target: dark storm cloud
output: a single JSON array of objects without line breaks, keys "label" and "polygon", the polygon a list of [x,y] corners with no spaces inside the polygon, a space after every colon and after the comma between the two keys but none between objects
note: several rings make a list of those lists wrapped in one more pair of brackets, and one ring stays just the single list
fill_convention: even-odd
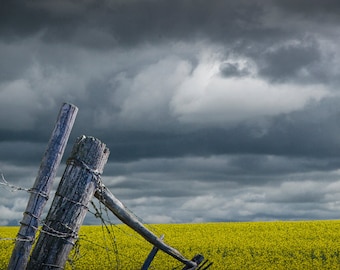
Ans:
[{"label": "dark storm cloud", "polygon": [[323,19],[333,19],[332,17],[330,18],[327,16],[332,15],[337,16],[340,9],[340,5],[338,1],[334,0],[329,0],[323,1],[322,5],[319,1],[315,0],[310,1],[306,0],[302,0],[296,1],[292,0],[284,1],[279,0],[275,0],[274,3],[280,7],[281,7],[287,10],[292,13],[295,13],[300,14],[306,16],[313,16],[318,15],[323,17]]},{"label": "dark storm cloud", "polygon": [[[59,175],[76,137],[85,134],[97,137],[107,144],[111,154],[102,179],[107,186],[132,209],[149,222],[175,222],[274,219],[319,218],[334,218],[338,209],[336,203],[340,188],[338,177],[340,161],[340,100],[337,94],[339,87],[338,17],[339,5],[338,1],[241,1],[237,0],[189,1],[28,1],[24,3],[15,0],[0,2],[0,168],[9,182],[26,187],[33,181],[62,101],[71,102],[80,108]],[[8,192],[8,188],[3,188],[0,195],[1,224],[13,224],[20,219],[25,203],[22,194]]]},{"label": "dark storm cloud", "polygon": [[245,68],[240,67],[239,64],[235,63],[224,63],[226,64],[222,64],[220,67],[221,74],[225,77],[239,77],[249,75],[250,72]]},{"label": "dark storm cloud", "polygon": [[[224,46],[224,52],[227,57],[231,54],[252,58],[259,67],[259,74],[273,81],[315,80],[315,75],[323,76],[327,74],[316,64],[320,59],[321,50],[318,43],[313,36],[323,29],[308,29],[301,30],[286,22],[296,21],[298,25],[302,20],[313,21],[315,13],[319,13],[325,16],[333,13],[337,6],[333,0],[321,5],[314,2],[310,5],[298,0],[298,4],[292,2],[276,1],[276,5],[267,1],[179,1],[101,1],[97,2],[91,1],[72,2],[68,1],[31,1],[23,4],[18,1],[4,1],[1,17],[0,30],[3,34],[4,40],[8,37],[13,41],[18,37],[38,35],[40,39],[49,44],[65,44],[100,50],[116,48],[123,46],[135,46],[146,42],[152,44],[172,42],[176,40],[190,41],[205,40]],[[221,67],[222,74],[230,76],[236,66],[228,64]],[[304,16],[302,18],[291,15],[301,11]],[[245,70],[236,68],[239,74],[245,74]],[[10,69],[5,69],[9,76],[13,76]],[[307,5],[307,9],[299,8]],[[272,17],[269,21],[265,18]]]},{"label": "dark storm cloud", "polygon": [[[307,72],[311,72],[309,69],[316,63],[320,60],[320,51],[317,44],[312,41],[306,41],[299,44],[292,44],[286,45],[265,53],[261,57],[261,61],[263,61],[264,65],[263,67],[260,67],[260,74],[278,81],[287,81],[297,79],[304,76],[299,74],[303,68]],[[314,77],[309,75],[307,79],[311,80]]]},{"label": "dark storm cloud", "polygon": [[[156,41],[165,37],[170,38],[188,38],[188,32],[193,36],[209,33],[214,39],[224,34],[223,39],[229,36],[234,36],[241,30],[248,31],[248,27],[254,28],[258,20],[258,16],[263,14],[262,7],[258,4],[245,1],[223,1],[217,0],[212,2],[200,1],[117,1],[113,2],[107,1],[82,1],[77,3],[69,1],[30,1],[23,4],[18,1],[4,1],[1,16],[1,29],[4,34],[13,35],[26,35],[45,30],[45,38],[51,41],[55,40],[72,41],[73,38],[86,39],[86,30],[92,34],[91,30],[107,32],[119,43],[135,44],[136,42],[150,39]],[[82,36],[77,36],[77,31],[81,31]],[[96,45],[101,46],[99,41]],[[231,26],[230,22],[235,22]]]},{"label": "dark storm cloud", "polygon": [[307,156],[318,158],[327,157],[339,157],[340,149],[340,141],[338,135],[340,131],[339,111],[337,108],[340,100],[332,98],[319,103],[312,104],[304,110],[294,112],[274,117],[264,126],[255,123],[247,124],[246,123],[226,128],[211,128],[199,129],[188,132],[171,132],[165,133],[153,131],[145,132],[141,132],[129,131],[102,136],[112,150],[110,159],[114,160],[131,160],[146,157],[150,158],[161,157],[180,157],[190,155],[206,156],[232,153],[294,156],[298,157]]},{"label": "dark storm cloud", "polygon": [[[305,177],[311,180],[319,180],[323,174],[335,171],[339,168],[340,158],[327,159],[319,158],[289,157],[268,155],[238,155],[219,155],[207,157],[191,157],[158,159],[145,159],[137,161],[124,163],[112,163],[107,166],[106,171],[107,175],[114,176],[117,182],[109,180],[108,183],[114,187],[122,188],[127,184],[126,188],[135,188],[145,193],[144,186],[148,186],[147,190],[151,190],[151,186],[157,187],[168,185],[168,188],[162,188],[164,195],[171,191],[177,186],[176,183],[180,186],[182,181],[197,186],[198,183],[216,185],[220,183],[233,183],[241,185],[264,185],[269,183],[276,184],[289,179],[298,181]],[[190,189],[178,193],[179,198],[184,193],[197,193],[196,189],[190,191]],[[337,175],[328,174],[328,179],[333,180],[337,179]],[[122,180],[129,178],[130,187],[127,182]],[[204,192],[204,188],[200,192]]]}]

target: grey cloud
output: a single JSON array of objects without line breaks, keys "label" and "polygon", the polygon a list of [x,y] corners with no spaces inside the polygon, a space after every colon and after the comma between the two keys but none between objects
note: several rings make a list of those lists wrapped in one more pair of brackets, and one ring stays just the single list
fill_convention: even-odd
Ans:
[{"label": "grey cloud", "polygon": [[[323,185],[332,181],[337,181],[337,175],[336,171],[338,167],[334,164],[319,168],[320,164],[324,162],[322,159],[311,160],[308,162],[303,158],[287,158],[271,156],[265,157],[261,155],[247,156],[231,155],[233,156],[217,156],[206,158],[198,157],[174,159],[148,159],[135,162],[120,164],[108,164],[105,173],[110,176],[105,178],[104,181],[110,189],[114,190],[116,195],[124,199],[128,199],[144,197],[160,197],[178,199],[184,200],[198,196],[205,196],[207,192],[227,191],[232,192],[247,186],[257,187],[260,191],[261,187],[265,189],[267,185],[274,186],[282,186],[277,188],[277,194],[282,192],[281,196],[274,195],[270,195],[265,199],[276,198],[280,198],[281,203],[284,202],[284,198],[291,198],[284,183],[289,180],[295,181],[297,185],[305,185],[298,182],[306,179],[313,181],[319,181],[319,179],[325,179]],[[321,189],[316,189],[315,193],[321,192]],[[315,195],[313,200],[318,201]],[[301,196],[299,192],[302,201],[305,197]],[[291,188],[289,192],[295,192]],[[336,164],[339,165],[339,159]]]},{"label": "grey cloud", "polygon": [[[205,219],[208,215],[208,220],[221,221],[269,220],[278,219],[284,220],[305,219],[324,219],[326,215],[336,219],[336,213],[339,206],[326,200],[319,200],[325,197],[327,189],[313,191],[308,194],[305,190],[305,184],[309,183],[296,183],[294,190],[284,188],[281,190],[279,186],[265,187],[251,187],[235,188],[231,191],[228,189],[221,189],[217,192],[213,194],[198,196],[189,199],[180,209],[188,213],[193,212],[204,213]],[[273,197],[267,198],[267,194],[277,194],[286,201],[280,203],[278,199],[273,199]],[[318,186],[318,184],[312,183],[312,185]],[[334,183],[328,183],[329,187]],[[201,208],[201,211],[197,211]]]},{"label": "grey cloud", "polygon": [[225,77],[240,77],[245,76],[250,74],[250,72],[245,68],[240,67],[240,65],[236,63],[225,63],[220,66],[220,68],[221,74]]},{"label": "grey cloud", "polygon": [[[0,12],[0,117],[0,168],[8,181],[28,188],[33,182],[61,103],[65,101],[73,103],[80,109],[63,162],[63,167],[71,146],[78,135],[85,134],[97,137],[110,147],[111,154],[102,179],[116,195],[140,216],[151,222],[165,221],[176,222],[274,219],[323,218],[336,218],[338,174],[340,146],[338,82],[339,60],[336,15],[338,4],[335,0],[320,4],[315,1],[145,1],[38,1],[23,3],[14,0],[2,2]],[[1,187],[2,224],[17,224],[21,193],[13,193]],[[290,96],[285,102],[295,104],[297,98],[302,98],[301,102],[281,110],[269,109],[281,106],[287,89]],[[203,75],[215,68],[218,73],[205,81],[196,72],[204,66]],[[246,91],[242,87],[229,90],[229,81],[248,82]],[[263,96],[255,95],[254,103],[249,102],[249,95],[261,87]],[[176,111],[175,104],[180,91],[182,95],[180,112]],[[223,110],[236,92],[236,102],[227,105],[238,109]],[[292,95],[293,91],[303,91],[301,96]],[[314,90],[322,92],[320,96],[311,94]],[[266,100],[268,88],[272,97]],[[203,87],[213,81],[212,87]],[[166,210],[170,219],[163,216]],[[266,105],[271,108],[260,111]],[[96,221],[88,218],[89,224]],[[212,103],[205,103],[211,97]]]},{"label": "grey cloud", "polygon": [[2,83],[8,81],[14,80],[18,77],[22,76],[25,71],[30,66],[32,58],[30,48],[27,44],[29,41],[25,44],[22,43],[16,44],[0,41],[0,56],[2,60],[0,64],[0,68],[1,72],[0,75],[0,79]]},{"label": "grey cloud", "polygon": [[[332,207],[339,189],[338,179],[335,167],[319,171],[313,166],[308,170],[309,166],[319,160],[310,161],[311,164],[307,164],[305,158],[295,159],[276,157],[264,157],[260,155],[251,157],[233,156],[201,158],[165,159],[147,159],[130,163],[114,163],[110,162],[104,172],[103,181],[117,197],[135,213],[148,222],[155,222],[162,219],[165,207],[172,222],[217,221],[271,219],[290,219],[334,217],[336,211]],[[17,195],[23,198],[28,198],[28,194],[12,193],[9,198],[6,191],[0,199],[4,207],[10,208]],[[27,175],[27,171],[22,167],[22,174],[15,176],[12,172],[8,174],[7,181]],[[32,170],[30,179],[23,179],[16,183],[23,187],[23,181],[26,181],[26,186],[33,182],[33,175]],[[90,213],[87,217],[86,222],[92,224],[97,222]],[[7,216],[3,216],[4,223],[11,219],[11,224],[16,223],[15,218]],[[6,172],[17,169],[4,166]],[[305,166],[305,170],[298,170],[298,166]],[[17,209],[18,218],[21,210]],[[320,178],[325,180],[322,182],[318,182]],[[1,187],[1,192],[7,190]],[[253,166],[260,163],[264,165]],[[311,180],[306,182],[306,178]],[[282,211],[277,211],[278,207]]]},{"label": "grey cloud", "polygon": [[[166,156],[171,157],[190,155],[202,155],[204,156],[213,154],[218,155],[231,153],[280,155],[301,156],[307,155],[317,157],[322,157],[329,156],[338,157],[339,140],[337,136],[339,129],[338,120],[338,110],[330,111],[324,116],[318,118],[314,118],[313,113],[323,109],[319,105],[311,106],[310,110],[299,111],[288,114],[275,117],[264,128],[263,135],[259,136],[254,136],[254,131],[259,127],[255,124],[242,124],[225,128],[207,128],[184,132],[179,133],[175,132],[162,133],[156,132],[127,132],[112,134],[108,138],[104,137],[109,145],[113,149],[111,158],[114,160],[123,159],[130,159],[130,157],[141,158],[144,156],[153,157],[160,157],[167,153]],[[322,106],[328,106],[326,100]]]},{"label": "grey cloud", "polygon": [[272,50],[267,51],[260,57],[260,61],[264,63],[264,66],[260,67],[260,74],[276,81],[283,81],[306,80],[310,82],[314,80],[314,75],[311,71],[311,67],[320,60],[321,56],[318,46],[312,41],[307,39],[307,41],[303,41],[296,44],[290,44],[284,45]]},{"label": "grey cloud", "polygon": [[[277,1],[276,5],[267,1],[261,1],[257,3],[246,1],[223,1],[217,0],[212,2],[198,1],[142,1],[116,2],[112,3],[103,1],[96,3],[89,1],[81,2],[76,4],[70,1],[64,1],[60,3],[38,1],[23,6],[15,1],[5,1],[1,25],[5,36],[23,36],[27,32],[27,37],[35,36],[41,41],[45,42],[50,46],[56,44],[69,47],[80,47],[108,51],[123,46],[127,49],[146,43],[153,44],[171,43],[175,40],[181,40],[187,42],[195,42],[203,40],[225,47],[226,58],[231,54],[249,57],[259,66],[259,74],[270,80],[277,81],[316,80],[315,76],[324,80],[329,78],[324,70],[324,62],[320,62],[322,48],[313,40],[314,36],[323,35],[322,23],[314,35],[312,30],[295,29],[289,24],[279,21],[290,19],[289,7],[295,8],[294,3],[286,4],[282,1]],[[311,8],[316,4],[310,5],[303,3],[296,6],[308,6],[307,12],[319,12],[325,14],[332,12],[331,5],[322,5],[323,9]],[[232,66],[222,66],[222,73],[230,74]],[[267,25],[264,20],[268,16],[274,16],[273,23]],[[275,13],[270,7],[282,7],[276,12],[281,15],[275,19]],[[284,45],[291,39],[301,43]],[[59,54],[54,63],[61,57],[65,63],[68,59]],[[246,75],[246,70],[238,69],[239,74]],[[9,76],[13,76],[9,68],[6,72]],[[308,17],[307,21],[312,21],[314,17]],[[18,39],[12,38],[11,44]],[[297,24],[302,23],[295,18]],[[53,58],[54,52],[48,56]],[[13,21],[14,16],[19,17]],[[330,78],[336,78],[335,74]]]},{"label": "grey cloud", "polygon": [[321,183],[308,181],[304,181],[300,182],[286,182],[281,184],[280,188],[275,191],[268,194],[266,198],[268,201],[278,203],[289,203],[287,204],[301,203],[305,204],[319,202],[323,203],[326,194],[325,187],[325,183]]},{"label": "grey cloud", "polygon": [[[255,123],[238,125],[224,128],[197,128],[193,130],[181,131],[181,125],[174,126],[162,132],[154,130],[150,127],[148,131],[134,130],[116,130],[114,121],[107,126],[97,127],[93,113],[97,108],[91,104],[89,99],[90,109],[86,108],[84,113],[81,109],[69,144],[73,144],[75,137],[84,134],[96,136],[106,143],[111,150],[110,160],[115,161],[137,160],[142,158],[177,157],[183,157],[193,155],[207,156],[237,153],[250,154],[279,155],[302,156],[307,155],[319,158],[330,156],[337,158],[339,152],[336,147],[339,143],[337,137],[339,126],[337,122],[338,112],[336,99],[326,100],[319,104],[311,105],[309,109],[283,115],[273,118],[263,127]],[[50,129],[43,126],[38,130],[46,135],[35,137],[35,133],[10,133],[2,132],[3,140],[13,140],[12,144],[3,150],[3,158],[12,146],[18,145],[15,141],[24,139],[37,140],[42,144],[38,147],[43,151],[43,146],[48,140],[56,115],[52,115],[48,121]],[[30,148],[25,148],[22,143],[21,151],[29,155]],[[8,157],[13,156],[12,161],[26,155],[15,156],[13,152]],[[38,160],[37,149],[34,145],[33,152]],[[105,111],[110,108],[100,107]],[[110,128],[110,132],[106,132],[106,128]],[[261,165],[255,163],[255,167]],[[259,132],[260,136],[254,134]],[[323,130],[328,130],[327,134]],[[323,114],[319,113],[324,110]]]},{"label": "grey cloud", "polygon": [[57,3],[50,1],[39,1],[22,5],[16,1],[5,1],[0,31],[7,36],[14,37],[41,33],[43,40],[49,43],[59,42],[79,45],[95,49],[107,49],[120,45],[131,46],[143,42],[157,43],[172,40],[196,40],[206,38],[224,43],[232,43],[237,39],[262,39],[270,33],[276,35],[274,29],[262,28],[261,17],[265,15],[264,5],[269,3],[257,3],[246,1],[227,1],[215,0],[211,2],[201,1],[166,1],[133,1],[123,2],[119,1],[111,2],[100,1],[95,3],[90,1],[83,1],[76,4],[70,1],[61,1]]},{"label": "grey cloud", "polygon": [[46,145],[42,144],[23,141],[18,141],[14,142],[0,142],[1,151],[0,155],[0,159],[12,164],[20,164],[21,166],[30,165],[33,163],[37,164],[43,155],[46,148],[47,143],[46,141]]},{"label": "grey cloud", "polygon": [[[322,19],[333,19],[337,17],[338,12],[340,8],[339,2],[335,0],[327,0],[322,2],[322,5],[319,1],[315,0],[310,1],[306,0],[298,1],[290,0],[286,1],[276,0],[275,3],[276,4],[281,7],[288,11],[306,16],[318,16],[322,15]],[[328,17],[333,14],[333,17]]]},{"label": "grey cloud", "polygon": [[2,205],[1,204],[0,209],[2,215],[0,219],[0,225],[3,226],[18,226],[18,223],[13,220],[19,220],[22,215],[22,211],[25,209],[20,209],[15,211],[11,208],[8,208]]}]

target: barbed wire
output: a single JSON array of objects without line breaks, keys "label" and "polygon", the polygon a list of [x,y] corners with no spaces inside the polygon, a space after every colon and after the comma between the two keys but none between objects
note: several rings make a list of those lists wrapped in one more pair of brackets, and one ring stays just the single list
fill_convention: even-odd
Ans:
[{"label": "barbed wire", "polygon": [[10,189],[10,191],[24,191],[28,192],[31,190],[29,189],[13,185],[7,182],[7,181],[4,176],[3,172],[0,169],[0,174],[1,178],[0,185],[7,187],[11,188]]},{"label": "barbed wire", "polygon": [[[37,233],[44,233],[57,238],[61,238],[69,242],[74,246],[67,261],[72,270],[76,270],[76,262],[86,255],[86,251],[81,248],[81,242],[85,241],[105,250],[106,252],[112,268],[119,270],[122,265],[121,257],[136,263],[136,258],[131,258],[123,253],[120,254],[115,233],[115,228],[121,231],[125,234],[138,240],[140,244],[136,244],[140,247],[138,248],[147,250],[148,248],[145,244],[145,240],[136,233],[130,233],[112,221],[107,207],[100,203],[98,208],[92,200],[90,203],[94,210],[94,212],[90,210],[88,206],[86,206],[87,211],[92,214],[101,221],[102,233],[105,245],[101,245],[90,240],[85,235],[78,235],[78,233],[70,228],[67,224],[60,223],[60,225],[67,229],[69,232],[62,232],[54,229],[46,223],[46,220],[34,216],[30,213],[24,212],[24,213],[32,216],[38,221],[38,227],[34,226],[31,224],[22,224],[31,227],[36,230]],[[0,171],[0,185],[6,188],[7,187],[11,192],[20,191],[24,191],[30,193],[35,193],[45,197],[48,199],[47,195],[40,191],[35,190],[31,188],[25,188],[11,184],[7,181],[2,171]],[[34,243],[37,239],[34,237],[21,236],[18,232],[17,237],[13,238],[8,237],[2,238],[0,236],[0,241],[12,241],[13,245],[17,241],[26,241]],[[127,211],[139,221],[149,228],[154,233],[159,234],[156,228],[150,224],[145,223],[143,219],[137,216],[135,213],[125,206]],[[111,250],[115,256],[115,265],[112,263]],[[79,204],[79,202],[66,198],[64,199],[75,204]],[[100,175],[96,173],[95,178],[100,183],[101,179]],[[70,242],[70,238],[74,239],[76,242]],[[144,262],[137,262],[142,265]],[[153,266],[149,269],[155,269]],[[110,241],[110,245],[106,244]],[[60,193],[55,195],[60,196]],[[176,267],[172,269],[179,269]],[[82,166],[85,164],[79,164]],[[107,233],[108,237],[105,236]]]},{"label": "barbed wire", "polygon": [[10,188],[11,193],[12,192],[17,191],[25,191],[29,193],[38,194],[38,195],[44,197],[47,201],[49,197],[44,191],[38,190],[34,188],[25,188],[18,186],[10,184],[5,178],[3,173],[0,170],[1,182],[0,180],[0,185]]},{"label": "barbed wire", "polygon": [[[117,229],[123,231],[121,232],[127,235],[136,239],[145,243],[145,239],[144,241],[143,238],[138,235],[140,234],[132,233],[131,233],[119,226],[115,223],[113,223],[109,220],[108,219],[101,216],[100,219],[102,219],[107,223],[108,223],[112,226],[113,226]],[[92,214],[97,218],[99,218],[97,213],[90,210],[87,211]]]},{"label": "barbed wire", "polygon": [[[0,180],[0,185],[10,188],[11,191],[25,191],[29,193],[35,193],[43,196],[48,197],[45,193],[40,191],[36,191],[31,188],[25,188],[10,184],[5,178],[3,173],[0,170],[1,182]],[[155,227],[150,224],[146,223],[142,218],[138,216],[130,209],[124,205],[127,211],[132,215],[139,221],[148,228],[155,233],[160,235],[161,233],[157,231]],[[63,197],[64,199],[76,204],[80,204],[80,203],[70,199]],[[101,182],[101,178],[99,174],[95,172],[96,176],[98,182]],[[107,212],[107,208],[106,207],[104,208],[107,214],[107,218],[109,216]],[[86,164],[82,162],[80,166],[85,166]],[[107,222],[111,224],[110,220],[106,220]],[[74,162],[76,161],[72,160],[68,162]],[[88,165],[84,168],[88,169]],[[96,216],[96,214],[92,213],[93,214]],[[97,186],[101,186],[100,184]],[[102,220],[105,221],[105,220],[106,219]]]},{"label": "barbed wire", "polygon": [[[136,262],[134,259],[119,253],[119,250],[114,231],[114,227],[118,228],[115,223],[113,223],[109,216],[108,209],[100,203],[98,208],[91,200],[91,204],[96,211],[92,213],[86,205],[87,210],[101,220],[102,232],[102,237],[103,235],[105,245],[101,245],[87,239],[86,236],[80,236],[66,224],[61,223],[59,224],[69,230],[69,232],[62,232],[54,229],[46,223],[45,219],[39,218],[27,212],[24,213],[34,217],[38,223],[38,227],[34,226],[31,224],[24,224],[25,226],[32,227],[38,233],[44,233],[57,238],[61,238],[68,241],[71,236],[75,241],[75,243],[70,242],[74,246],[67,260],[67,262],[70,266],[72,270],[76,270],[76,262],[86,255],[86,250],[81,248],[81,242],[84,241],[89,242],[94,245],[105,250],[109,261],[111,265],[111,267],[117,270],[122,269],[120,257],[124,257],[127,260]],[[9,188],[10,192],[20,191],[31,192],[32,189],[23,188],[9,183],[2,172],[0,172],[0,184],[5,187]],[[32,242],[36,241],[36,237],[27,237],[18,233],[16,238],[4,237],[5,238],[0,237],[0,241],[11,241],[13,245],[18,241],[25,242]],[[115,263],[113,263],[112,256],[112,250],[115,257]],[[80,203],[69,199],[66,200],[76,204]],[[130,236],[134,236],[138,239],[135,235],[126,233]],[[106,218],[104,218],[104,213],[105,211]],[[110,245],[106,244],[110,241]]]},{"label": "barbed wire", "polygon": [[[68,232],[62,232],[54,229],[46,223],[44,219],[42,219],[35,215],[29,212],[25,211],[24,214],[29,215],[37,221],[38,227],[31,224],[24,224],[23,221],[20,222],[22,225],[33,228],[36,232],[43,233],[53,236],[53,237],[62,238],[67,241],[69,238],[78,239],[78,235],[76,231],[75,231],[66,224],[62,223],[59,224],[68,230]],[[8,188],[12,191],[25,191],[25,192],[38,194],[48,199],[48,196],[43,192],[34,190],[33,188],[29,188],[29,189],[14,185],[9,183],[4,176],[3,172],[0,170],[0,185]],[[28,237],[19,233],[18,233],[16,238],[0,238],[0,240],[4,241],[8,241],[10,240],[14,242],[19,241],[28,242],[32,242],[32,243],[36,240],[35,237]],[[64,197],[68,201],[79,204],[79,203]]]},{"label": "barbed wire", "polygon": [[[101,222],[102,226],[101,226],[105,244],[106,242],[106,236],[105,238],[104,228],[110,237],[111,245],[112,245],[116,260],[116,269],[119,269],[120,264],[118,247],[117,245],[116,238],[114,234],[114,230],[112,230],[109,229],[105,220],[103,217],[101,205],[100,203],[99,207],[101,207],[98,209],[92,200],[91,203],[94,208],[96,212],[96,214],[95,216],[101,220]],[[107,256],[111,264],[111,260],[110,253],[107,252]],[[108,223],[111,225],[111,229],[112,229],[112,223],[110,222]],[[112,238],[111,231],[113,232],[113,236]],[[107,244],[106,247],[107,249]]]}]

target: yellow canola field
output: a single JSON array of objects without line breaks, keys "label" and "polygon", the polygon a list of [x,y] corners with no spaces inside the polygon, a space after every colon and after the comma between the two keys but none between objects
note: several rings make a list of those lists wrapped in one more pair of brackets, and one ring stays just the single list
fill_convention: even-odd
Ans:
[{"label": "yellow canola field", "polygon": [[[214,263],[210,269],[324,269],[340,269],[340,221],[278,221],[276,222],[252,222],[218,223],[152,225],[148,228],[158,235],[165,234],[164,241],[178,250],[185,256],[190,258],[199,253]],[[125,225],[114,225],[109,227],[95,226],[82,226],[80,233],[80,238],[70,257],[70,261],[66,264],[66,269],[112,269],[127,270],[140,269],[152,247],[149,243]],[[183,265],[171,257],[159,251],[151,265],[150,269],[182,269]],[[12,240],[0,240],[0,269],[5,269],[11,254],[14,245]],[[0,239],[14,238],[18,230],[18,227],[0,227]]]}]

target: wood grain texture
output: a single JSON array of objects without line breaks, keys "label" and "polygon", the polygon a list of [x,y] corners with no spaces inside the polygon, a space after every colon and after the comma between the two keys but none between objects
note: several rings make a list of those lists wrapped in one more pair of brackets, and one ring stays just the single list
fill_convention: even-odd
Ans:
[{"label": "wood grain texture", "polygon": [[27,269],[54,269],[63,268],[67,260],[68,256],[78,237],[78,232],[87,212],[87,207],[94,194],[97,187],[97,183],[107,161],[109,155],[109,151],[105,144],[94,138],[82,136],[77,141],[74,146],[66,168],[57,190],[39,237],[28,264]]},{"label": "wood grain texture", "polygon": [[30,191],[30,197],[25,211],[23,217],[17,238],[8,267],[9,270],[20,270],[25,269],[32,246],[34,242],[37,229],[39,224],[39,220],[47,200],[62,157],[65,149],[79,108],[71,104],[65,103],[61,107],[58,117],[53,130],[46,150],[41,162],[39,170],[33,186]]}]

